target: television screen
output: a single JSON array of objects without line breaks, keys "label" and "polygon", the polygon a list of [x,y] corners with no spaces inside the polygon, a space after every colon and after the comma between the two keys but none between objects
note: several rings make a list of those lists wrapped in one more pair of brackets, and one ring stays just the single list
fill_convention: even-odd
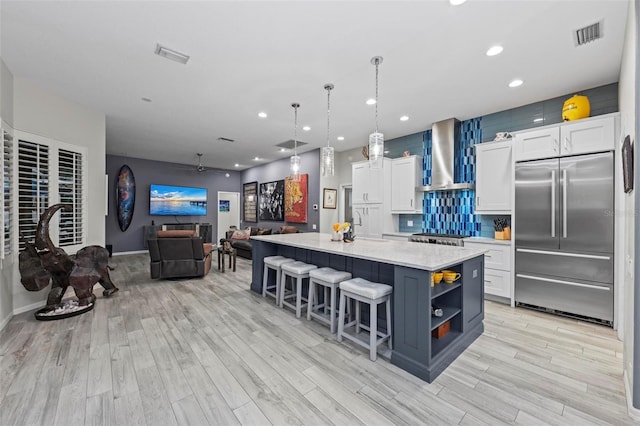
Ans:
[{"label": "television screen", "polygon": [[153,184],[150,187],[150,215],[176,215],[203,216],[207,214],[207,188],[201,188],[185,187]]}]

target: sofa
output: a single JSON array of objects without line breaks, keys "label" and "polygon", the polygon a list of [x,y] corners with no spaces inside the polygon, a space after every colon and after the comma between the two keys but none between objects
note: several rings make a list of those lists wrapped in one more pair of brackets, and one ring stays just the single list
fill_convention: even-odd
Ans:
[{"label": "sofa", "polygon": [[297,227],[293,226],[281,226],[275,229],[269,228],[262,228],[252,227],[241,230],[234,228],[226,231],[225,238],[220,240],[220,244],[222,247],[226,241],[236,250],[236,255],[248,259],[252,259],[252,243],[250,239],[251,236],[276,234],[285,233],[298,233],[299,231]]},{"label": "sofa", "polygon": [[170,230],[168,231],[158,231],[156,237],[148,240],[150,259],[150,273],[152,279],[165,278],[184,278],[205,276],[211,268],[211,253],[214,245],[207,243],[203,243],[203,239],[196,235],[195,231],[185,230]]}]

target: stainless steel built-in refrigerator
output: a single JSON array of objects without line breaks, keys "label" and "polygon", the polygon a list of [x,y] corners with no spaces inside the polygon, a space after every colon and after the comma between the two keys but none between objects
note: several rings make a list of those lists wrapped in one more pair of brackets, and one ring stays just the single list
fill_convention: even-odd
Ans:
[{"label": "stainless steel built-in refrigerator", "polygon": [[515,164],[515,247],[515,302],[521,303],[600,320],[611,324],[613,320],[614,246],[614,164],[612,152],[521,162]]}]

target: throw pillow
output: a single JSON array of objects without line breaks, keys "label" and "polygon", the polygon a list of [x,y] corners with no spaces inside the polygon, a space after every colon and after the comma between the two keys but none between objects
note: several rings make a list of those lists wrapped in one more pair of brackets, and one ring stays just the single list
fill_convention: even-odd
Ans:
[{"label": "throw pillow", "polygon": [[272,229],[270,228],[266,228],[268,229],[259,229],[257,233],[257,235],[271,235],[272,233]]},{"label": "throw pillow", "polygon": [[238,230],[234,231],[231,237],[231,239],[238,240],[248,240],[250,236],[250,229],[245,229],[247,230]]},{"label": "throw pillow", "polygon": [[298,228],[294,226],[281,226],[280,228],[280,232],[281,234],[296,233],[298,232]]}]

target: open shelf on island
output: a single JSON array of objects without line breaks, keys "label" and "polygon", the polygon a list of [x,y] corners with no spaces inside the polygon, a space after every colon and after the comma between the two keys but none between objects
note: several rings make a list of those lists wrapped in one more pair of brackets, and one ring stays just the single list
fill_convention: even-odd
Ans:
[{"label": "open shelf on island", "polygon": [[431,340],[431,356],[432,360],[438,356],[442,350],[446,348],[455,340],[462,335],[462,331],[454,330],[453,329],[443,337],[439,339],[433,338]]},{"label": "open shelf on island", "polygon": [[431,330],[432,331],[461,312],[461,308],[446,307],[442,307],[443,313],[443,317],[439,317],[431,316]]},{"label": "open shelf on island", "polygon": [[452,284],[448,284],[443,281],[439,284],[435,284],[432,288],[431,295],[431,299],[433,299],[449,292],[461,286],[461,280],[459,280]]}]

